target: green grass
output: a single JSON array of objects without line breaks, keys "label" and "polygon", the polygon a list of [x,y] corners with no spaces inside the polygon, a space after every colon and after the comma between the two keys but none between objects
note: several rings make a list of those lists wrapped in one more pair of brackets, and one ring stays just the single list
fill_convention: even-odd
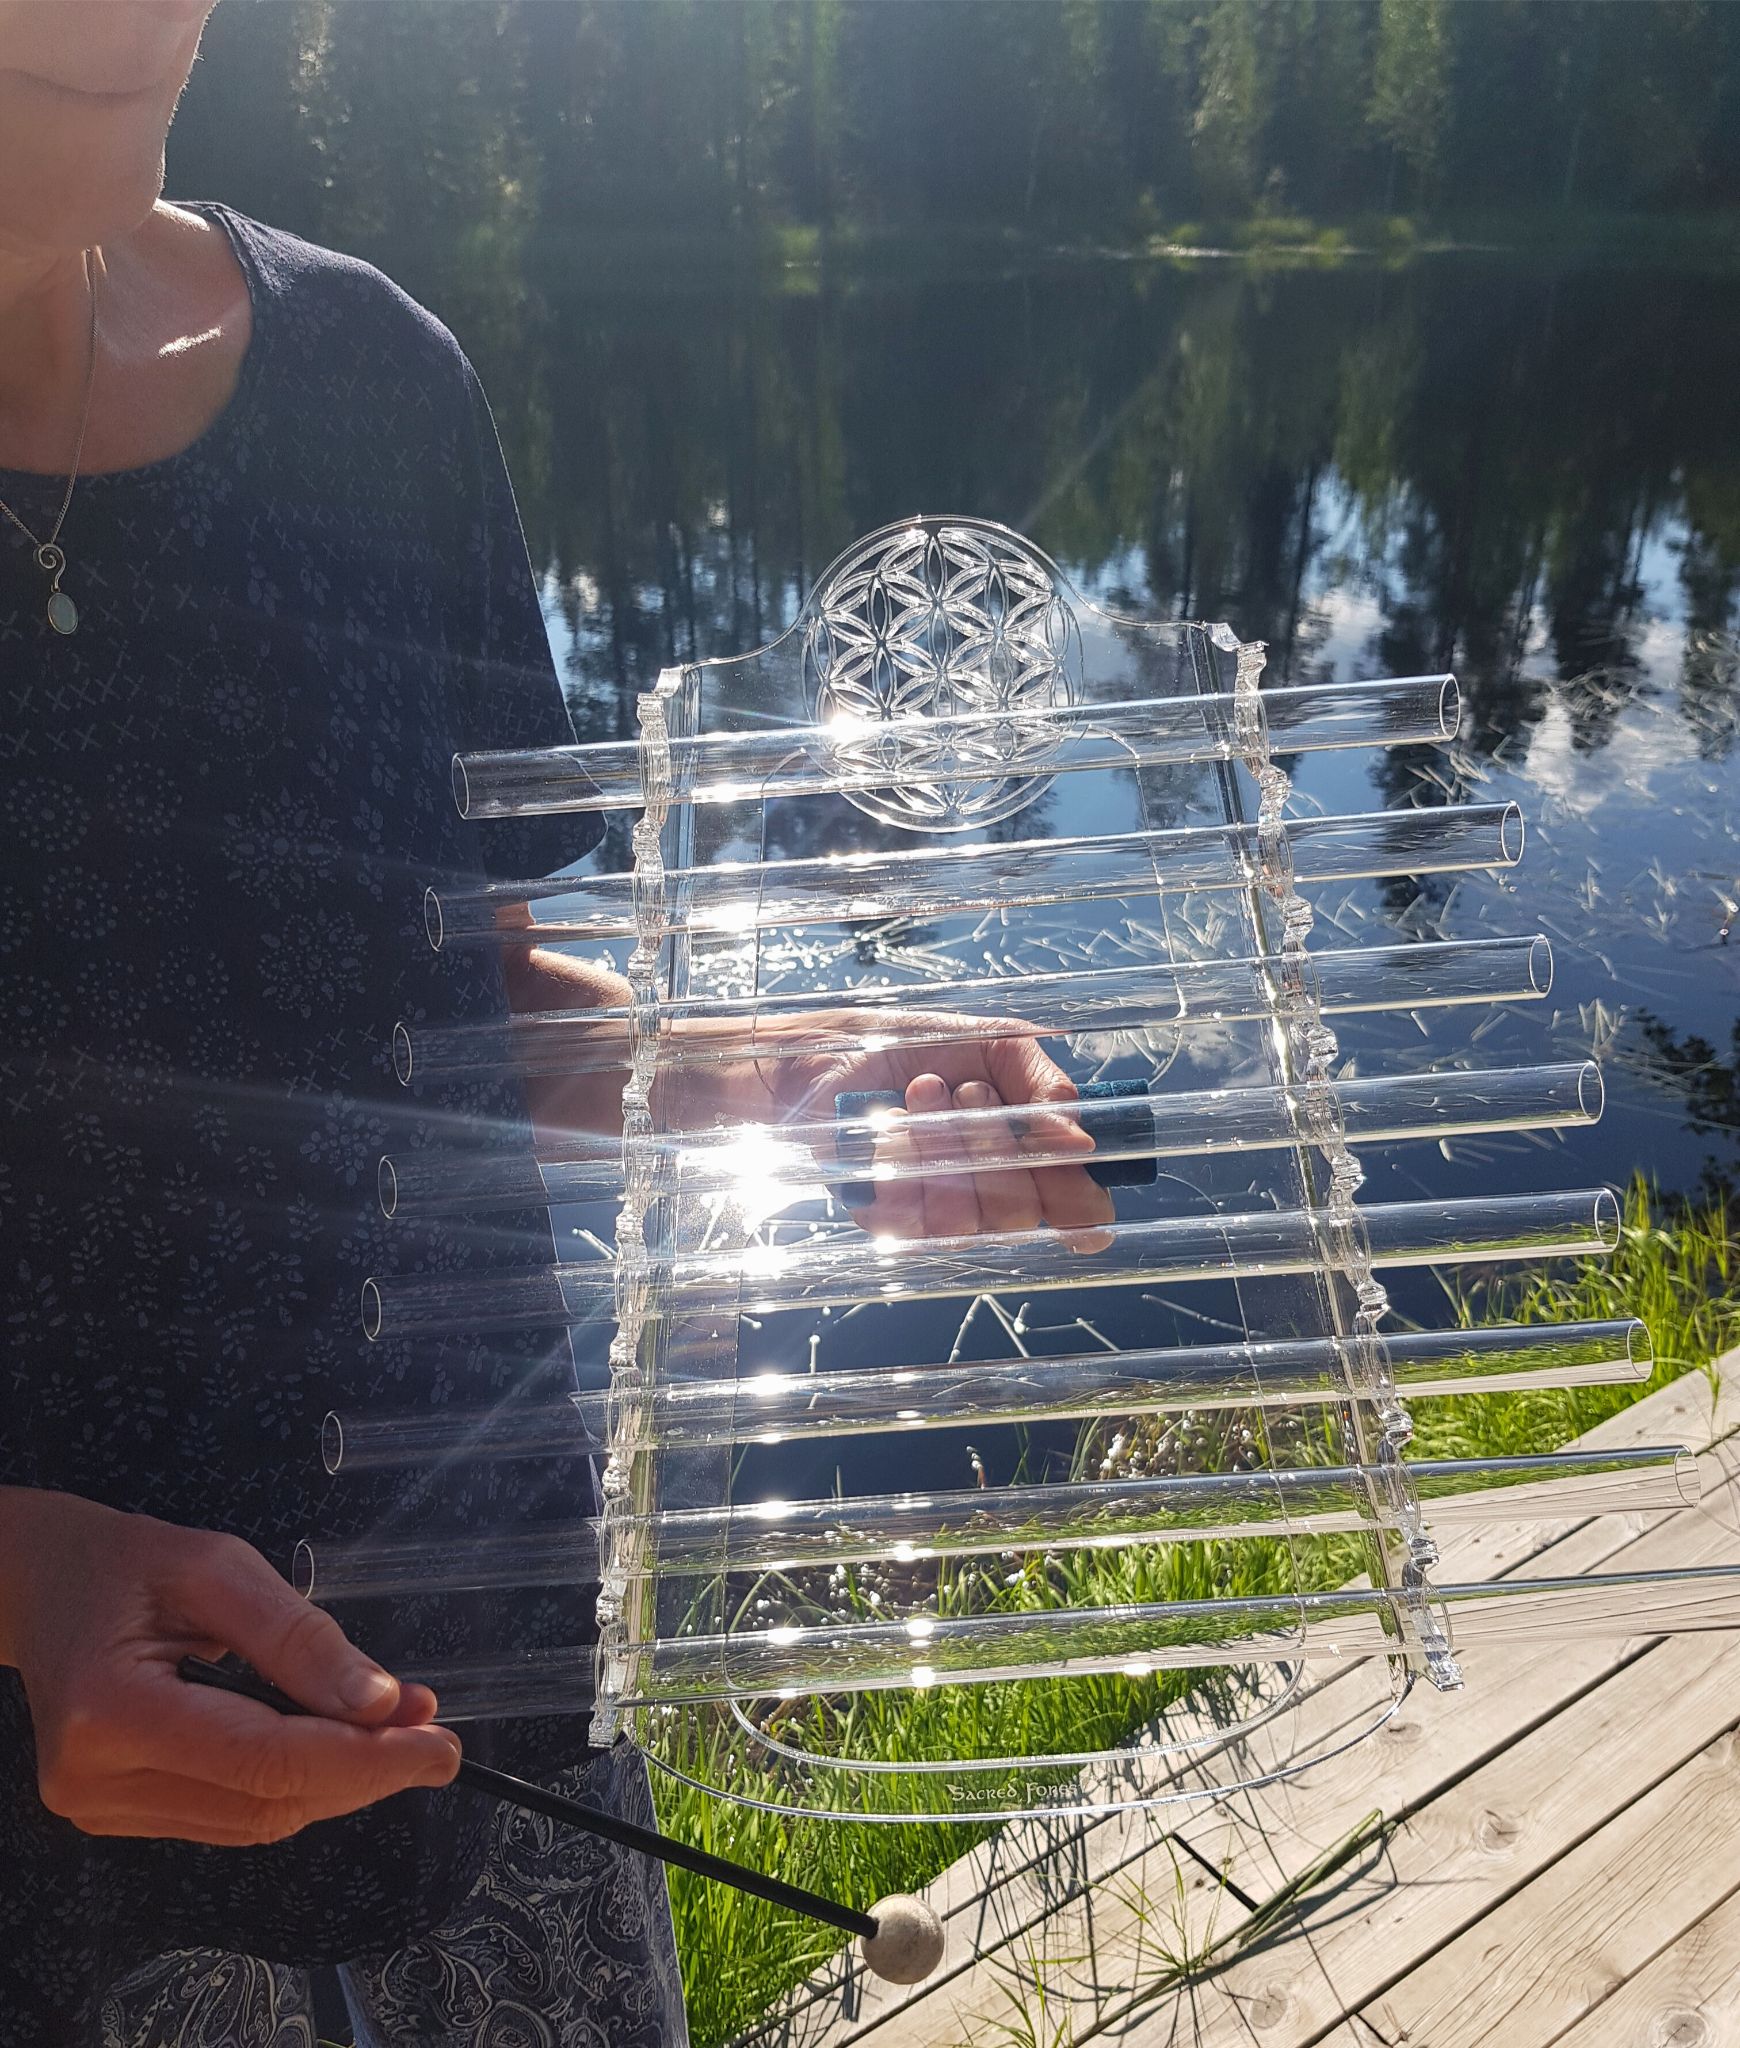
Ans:
[{"label": "green grass", "polygon": [[[1740,1343],[1740,1238],[1724,1206],[1667,1207],[1640,1181],[1627,1194],[1621,1243],[1611,1259],[1566,1262],[1454,1290],[1451,1311],[1463,1323],[1641,1317],[1649,1327],[1656,1363],[1647,1383],[1414,1402],[1415,1456],[1495,1456],[1554,1449],[1649,1392]],[[1116,1677],[849,1696],[841,1702],[802,1700],[771,1709],[763,1724],[789,1739],[831,1742],[867,1759],[1013,1754],[1112,1746],[1190,1688],[1191,1675],[1138,1680]],[[971,1561],[943,1585],[938,1610],[1009,1610],[1290,1590],[1301,1571],[1312,1585],[1335,1585],[1362,1568],[1357,1538],[1286,1544],[1281,1539],[1054,1554],[1011,1571],[1008,1559]],[[661,1823],[671,1833],[865,1907],[887,1894],[918,1889],[993,1830],[972,1822],[876,1825],[799,1818],[720,1800],[654,1772]],[[695,2048],[719,2048],[841,1945],[839,1935],[731,1890],[672,1871],[671,1891]],[[728,1718],[710,1711],[673,1718],[668,1739],[671,1761],[712,1779],[730,1768],[752,1792],[754,1771]],[[853,1596],[867,1603],[877,1584],[872,1573],[849,1579]],[[847,1789],[862,1814],[867,1780],[855,1775]],[[1094,1440],[1085,1439],[1081,1459],[1098,1455]]]},{"label": "green grass", "polygon": [[1571,1261],[1451,1295],[1459,1321],[1466,1324],[1500,1321],[1539,1323],[1635,1315],[1647,1324],[1654,1350],[1654,1370],[1646,1383],[1415,1402],[1415,1455],[1430,1457],[1511,1455],[1556,1448],[1689,1370],[1707,1370],[1714,1359],[1740,1342],[1740,1223],[1723,1202],[1666,1207],[1640,1179],[1626,1193],[1620,1243],[1610,1259]]}]

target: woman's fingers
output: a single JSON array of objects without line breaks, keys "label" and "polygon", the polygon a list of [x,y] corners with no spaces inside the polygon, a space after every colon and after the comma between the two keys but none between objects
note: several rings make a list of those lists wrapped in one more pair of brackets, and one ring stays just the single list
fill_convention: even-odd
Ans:
[{"label": "woman's fingers", "polygon": [[914,1173],[914,1150],[904,1110],[887,1109],[876,1112],[874,1122],[879,1126],[872,1142],[868,1174],[856,1172],[847,1186],[854,1191],[868,1187],[872,1198],[868,1205],[848,1200],[850,1212],[861,1227],[880,1236],[911,1238],[925,1234],[922,1185]]},{"label": "woman's fingers", "polygon": [[[409,1788],[450,1783],[462,1758],[457,1736],[427,1723],[436,1703],[426,1687],[401,1687],[288,1587],[259,1554],[235,1538],[126,1515],[74,1497],[49,1492],[28,1495],[25,1553],[30,1561],[12,1644],[31,1710],[40,1796],[47,1809],[89,1833],[163,1834],[211,1842],[274,1841],[315,1820],[346,1812]],[[235,1650],[313,1712],[302,1718],[182,1680],[177,1663],[187,1653],[211,1657]]]},{"label": "woman's fingers", "polygon": [[93,1809],[75,1820],[82,1832],[95,1835],[171,1838],[224,1846],[249,1846],[282,1840],[313,1822],[331,1819],[354,1809],[356,1803],[317,1791],[295,1798],[273,1799],[214,1785],[169,1771],[141,1769],[113,1775],[96,1794]]},{"label": "woman's fingers", "polygon": [[947,1084],[936,1074],[920,1074],[909,1083],[905,1095],[907,1111],[922,1121],[907,1125],[917,1155],[925,1169],[921,1183],[925,1234],[934,1237],[968,1236],[978,1233],[984,1227],[973,1175],[959,1170],[963,1152],[955,1140],[922,1120],[950,1108],[951,1096]]},{"label": "woman's fingers", "polygon": [[[976,1174],[973,1184],[984,1230],[995,1232],[1013,1232],[1037,1229],[1042,1223],[1042,1206],[1031,1174],[1024,1169],[1006,1166]],[[1011,1148],[1009,1124],[1000,1118],[986,1131],[969,1124],[964,1149],[966,1156],[1002,1155],[1006,1159]],[[988,1082],[969,1081],[954,1089],[953,1106],[962,1111],[994,1110],[1001,1107],[1001,1096]]]},{"label": "woman's fingers", "polygon": [[433,1725],[364,1727],[318,1716],[284,1716],[261,1704],[216,1690],[187,1685],[168,1662],[143,1668],[116,1711],[120,1722],[109,1745],[91,1745],[110,1759],[110,1770],[87,1770],[100,1800],[100,1786],[118,1771],[152,1772],[173,1758],[179,1771],[210,1788],[256,1800],[298,1804],[316,1817],[345,1812],[414,1786],[450,1783],[462,1756],[458,1736]]},{"label": "woman's fingers", "polygon": [[189,1558],[175,1590],[187,1621],[198,1634],[218,1639],[313,1714],[363,1725],[384,1725],[396,1719],[402,1698],[398,1681],[349,1642],[336,1620],[295,1592],[255,1549],[238,1539],[212,1537]]},{"label": "woman's fingers", "polygon": [[[874,1208],[853,1207],[858,1222],[880,1234],[948,1236],[1049,1226],[1070,1235],[1072,1248],[1086,1252],[1106,1249],[1115,1212],[1110,1195],[1079,1165],[1063,1164],[966,1172],[974,1156],[1009,1152],[1004,1133],[942,1132],[891,1114],[889,1130],[876,1141],[876,1159],[886,1166],[900,1162],[900,1177],[878,1180]],[[1015,1025],[986,1020],[968,1035],[877,1056],[888,1081],[904,1080],[905,1109],[917,1118],[950,1108],[1036,1107],[1019,1142],[1051,1159],[1092,1156],[1093,1138],[1072,1113],[1045,1114],[1079,1100],[1078,1088],[1037,1042]],[[847,1069],[855,1087],[871,1085],[863,1065]],[[905,1177],[916,1169],[923,1177],[915,1182]],[[911,1071],[922,1056],[926,1070]]]},{"label": "woman's fingers", "polygon": [[1108,1227],[1116,1219],[1112,1196],[1080,1166],[1062,1165],[1034,1169],[1033,1176],[1046,1224],[1068,1236],[1071,1250],[1088,1253],[1106,1250],[1114,1240]]},{"label": "woman's fingers", "polygon": [[405,1727],[421,1727],[435,1720],[438,1712],[438,1697],[428,1686],[414,1682],[401,1682],[399,1704],[387,1722],[378,1725]]},{"label": "woman's fingers", "polygon": [[1078,1097],[1077,1086],[1044,1051],[1037,1038],[1011,1035],[986,1039],[979,1048],[987,1076],[1007,1103],[1075,1101]]},{"label": "woman's fingers", "polygon": [[[1033,1169],[1033,1178],[1046,1224],[1070,1235],[1071,1248],[1085,1253],[1105,1250],[1112,1241],[1106,1227],[1116,1218],[1112,1197],[1081,1166],[1061,1164]],[[1060,1104],[1079,1100],[1079,1090],[1033,1039],[1005,1037],[989,1041],[984,1048],[986,1065],[1006,1101]],[[1060,1117],[1048,1120],[1051,1125],[1069,1124],[1076,1137],[1061,1142],[1084,1153],[1093,1151],[1091,1136],[1071,1120]],[[1058,1134],[1047,1129],[1048,1150]]]}]

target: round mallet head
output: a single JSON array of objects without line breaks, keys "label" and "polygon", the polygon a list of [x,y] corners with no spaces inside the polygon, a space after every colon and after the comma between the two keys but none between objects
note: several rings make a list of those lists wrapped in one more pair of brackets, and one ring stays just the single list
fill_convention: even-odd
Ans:
[{"label": "round mallet head", "polygon": [[860,1938],[864,1962],[873,1974],[893,1984],[913,1984],[930,1975],[941,1962],[944,1951],[944,1934],[941,1920],[929,1905],[910,1895],[891,1895],[870,1909],[877,1926],[877,1934]]}]

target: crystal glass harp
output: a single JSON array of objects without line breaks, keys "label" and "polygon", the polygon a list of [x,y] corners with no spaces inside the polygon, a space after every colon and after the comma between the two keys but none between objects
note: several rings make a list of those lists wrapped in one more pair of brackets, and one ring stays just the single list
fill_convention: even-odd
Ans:
[{"label": "crystal glass harp", "polygon": [[[1367,949],[1311,942],[1315,883],[1515,864],[1522,821],[1501,805],[1313,818],[1292,803],[1287,763],[1307,751],[1443,744],[1457,731],[1458,692],[1445,675],[1263,691],[1263,651],[1220,626],[1153,624],[1100,613],[1021,537],[980,520],[923,518],[868,536],[823,574],[789,632],[745,657],[669,669],[640,701],[638,741],[460,760],[454,798],[469,816],[635,808],[632,871],[428,894],[431,945],[617,947],[630,992],[612,1011],[546,1012],[491,1029],[394,1035],[400,1076],[432,1092],[469,1071],[622,1072],[622,1138],[566,1133],[534,1159],[429,1150],[381,1162],[382,1207],[423,1218],[547,1206],[559,1255],[477,1277],[368,1276],[365,1329],[611,1326],[608,1385],[563,1410],[328,1418],[328,1468],[535,1454],[566,1433],[603,1444],[602,1512],[528,1539],[361,1545],[299,1562],[315,1597],[388,1596],[408,1585],[598,1584],[598,1651],[441,1675],[447,1709],[490,1714],[590,1703],[596,1740],[627,1731],[663,1766],[734,1798],[861,1819],[959,1818],[1193,1796],[1307,1762],[1382,1722],[1417,1677],[1457,1686],[1456,1640],[1503,1631],[1478,1587],[1435,1588],[1433,1528],[1678,1506],[1695,1494],[1696,1469],[1679,1448],[1489,1461],[1411,1459],[1408,1396],[1638,1379],[1650,1370],[1641,1324],[1400,1331],[1382,1277],[1414,1267],[1603,1251],[1618,1237],[1609,1191],[1363,1203],[1356,1146],[1593,1121],[1601,1086],[1591,1066],[1345,1073],[1335,1018],[1538,998],[1551,983],[1550,950],[1524,923],[1508,941]],[[1504,1608],[1544,1633],[1618,1627],[1650,1596],[1618,1581],[1511,1583]],[[1348,1664],[1349,1705],[1317,1747],[1276,1732],[1315,1677]],[[1722,1573],[1660,1606],[1701,1627],[1740,1619]],[[904,1086],[931,1074],[1002,1088],[906,1114]],[[1117,1202],[1104,1229],[1058,1231],[1090,1172]],[[568,1226],[569,1204],[617,1200],[615,1255]],[[1019,1098],[1058,1071],[1082,1093],[1039,1106]]]}]

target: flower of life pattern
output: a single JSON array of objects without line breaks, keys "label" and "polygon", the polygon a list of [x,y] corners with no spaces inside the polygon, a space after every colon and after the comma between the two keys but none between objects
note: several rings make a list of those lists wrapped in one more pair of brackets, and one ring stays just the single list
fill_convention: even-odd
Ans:
[{"label": "flower of life pattern", "polygon": [[[1057,732],[1033,727],[1028,714],[1080,701],[1081,645],[1074,615],[1043,558],[1008,535],[974,526],[915,524],[874,540],[844,563],[811,598],[803,628],[806,687],[835,759],[856,771],[868,763],[888,772],[885,787],[848,793],[859,807],[890,824],[939,833],[990,824],[1020,811],[1050,785],[1042,768],[1061,742]],[[924,740],[907,729],[877,733],[891,721],[976,713],[1007,714],[969,739]],[[984,779],[987,765],[1024,771]]]}]

